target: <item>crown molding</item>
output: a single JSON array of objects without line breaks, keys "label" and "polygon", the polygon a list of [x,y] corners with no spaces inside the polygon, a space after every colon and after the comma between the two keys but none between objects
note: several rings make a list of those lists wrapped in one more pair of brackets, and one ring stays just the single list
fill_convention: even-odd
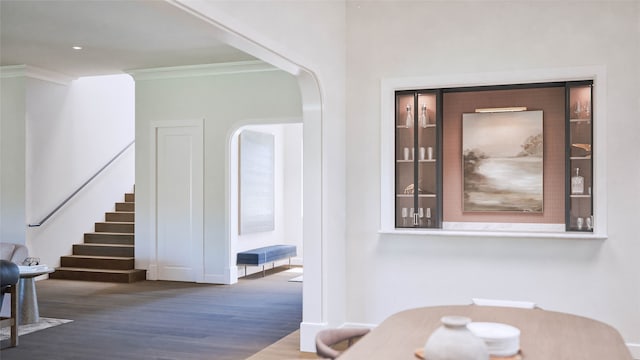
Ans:
[{"label": "crown molding", "polygon": [[141,80],[149,80],[164,79],[224,75],[245,73],[274,71],[278,71],[279,69],[264,62],[255,60],[257,61],[246,61],[223,63],[183,66],[128,70],[127,73],[131,75],[136,81]]},{"label": "crown molding", "polygon": [[76,78],[53,71],[28,65],[15,65],[13,66],[0,66],[0,78],[24,77],[36,79],[50,82],[62,85],[67,85]]}]

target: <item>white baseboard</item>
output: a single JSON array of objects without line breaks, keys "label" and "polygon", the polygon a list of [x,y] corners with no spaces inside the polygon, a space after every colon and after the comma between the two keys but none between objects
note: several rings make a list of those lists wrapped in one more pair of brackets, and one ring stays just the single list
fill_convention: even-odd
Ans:
[{"label": "white baseboard", "polygon": [[328,324],[326,323],[314,323],[302,322],[300,325],[300,351],[305,352],[309,352],[316,353],[315,342],[315,338],[317,333],[323,329],[327,328]]},{"label": "white baseboard", "polygon": [[203,283],[218,284],[229,284],[232,282],[231,281],[226,274],[205,274],[203,279]]},{"label": "white baseboard", "polygon": [[149,264],[147,271],[147,280],[158,280],[158,269],[157,264]]},{"label": "white baseboard", "polygon": [[632,356],[634,360],[640,360],[640,344],[628,343],[626,344],[629,349]]},{"label": "white baseboard", "polygon": [[291,265],[296,266],[303,266],[303,258],[301,257],[292,257],[291,260]]},{"label": "white baseboard", "polygon": [[237,283],[238,279],[238,270],[237,266],[232,266],[225,269],[225,276],[227,280],[227,284],[233,284]]}]

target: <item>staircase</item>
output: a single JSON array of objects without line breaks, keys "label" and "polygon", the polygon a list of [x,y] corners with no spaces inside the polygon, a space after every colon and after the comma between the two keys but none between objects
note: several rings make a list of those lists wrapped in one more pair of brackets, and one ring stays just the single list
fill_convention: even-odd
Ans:
[{"label": "staircase", "polygon": [[115,207],[115,212],[105,212],[105,222],[95,222],[95,232],[84,233],[84,244],[73,244],[73,255],[61,257],[61,266],[48,276],[53,279],[60,279],[111,282],[129,283],[146,279],[146,270],[135,269],[134,250],[135,193],[126,193],[124,202],[116,202]]}]

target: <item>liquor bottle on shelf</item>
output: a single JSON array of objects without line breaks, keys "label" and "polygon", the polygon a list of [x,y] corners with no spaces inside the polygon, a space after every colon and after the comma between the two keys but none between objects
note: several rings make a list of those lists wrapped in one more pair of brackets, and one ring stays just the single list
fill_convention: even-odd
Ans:
[{"label": "liquor bottle on shelf", "polygon": [[426,128],[428,123],[429,123],[429,116],[428,116],[426,104],[423,103],[421,107],[421,113],[419,119],[419,120],[421,127]]},{"label": "liquor bottle on shelf", "polygon": [[406,117],[406,127],[409,128],[412,126],[413,121],[413,117],[411,113],[411,105],[409,104],[407,104],[406,109],[407,114]]},{"label": "liquor bottle on shelf", "polygon": [[576,174],[571,179],[571,193],[574,194],[583,194],[584,192],[584,177],[579,175],[580,168],[576,168]]}]

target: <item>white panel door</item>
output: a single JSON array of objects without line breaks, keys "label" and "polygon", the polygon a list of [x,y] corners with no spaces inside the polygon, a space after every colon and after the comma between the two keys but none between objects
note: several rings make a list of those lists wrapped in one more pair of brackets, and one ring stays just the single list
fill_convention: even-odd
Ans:
[{"label": "white panel door", "polygon": [[177,281],[202,281],[203,277],[203,151],[203,131],[201,126],[169,126],[156,128],[156,240],[158,279]]}]

